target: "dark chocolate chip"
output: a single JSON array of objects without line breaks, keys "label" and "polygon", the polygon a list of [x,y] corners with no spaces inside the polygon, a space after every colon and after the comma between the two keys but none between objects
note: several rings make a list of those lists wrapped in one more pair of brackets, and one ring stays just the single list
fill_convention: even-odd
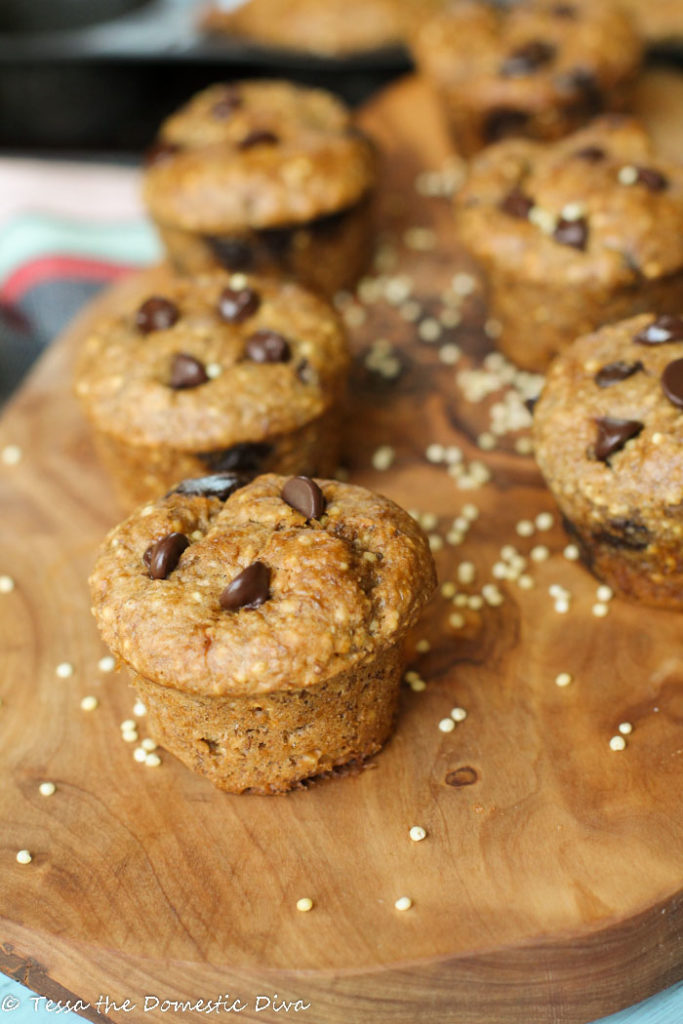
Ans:
[{"label": "dark chocolate chip", "polygon": [[683,340],[683,317],[665,314],[657,318],[648,326],[635,335],[634,341],[642,344],[651,345],[666,343],[673,341]]},{"label": "dark chocolate chip", "polygon": [[180,151],[181,147],[175,143],[160,140],[147,149],[144,155],[144,162],[147,167],[151,166],[169,161]]},{"label": "dark chocolate chip", "polygon": [[257,560],[247,567],[232,580],[220,595],[219,601],[222,608],[231,611],[242,609],[254,609],[269,599],[270,569],[263,563]]},{"label": "dark chocolate chip", "polygon": [[211,116],[218,120],[228,119],[235,111],[243,106],[243,98],[235,87],[227,87],[221,96],[213,105],[210,110]]},{"label": "dark chocolate chip", "polygon": [[239,289],[228,287],[222,291],[218,301],[218,311],[223,320],[230,323],[240,323],[254,315],[260,305],[260,298],[257,292],[247,287]]},{"label": "dark chocolate chip", "polygon": [[525,399],[524,404],[532,416],[536,406],[539,400],[540,395],[539,395]]},{"label": "dark chocolate chip", "polygon": [[507,214],[516,218],[523,219],[527,219],[529,212],[534,205],[534,201],[519,188],[513,188],[504,198],[500,204],[500,209]]},{"label": "dark chocolate chip", "polygon": [[306,476],[297,476],[289,479],[285,484],[281,493],[282,499],[292,508],[304,515],[306,519],[319,519],[325,510],[326,501],[321,489],[315,481]]},{"label": "dark chocolate chip", "polygon": [[246,271],[251,269],[255,262],[255,253],[253,245],[248,241],[242,238],[226,236],[206,236],[206,242],[220,265],[231,271]]},{"label": "dark chocolate chip", "polygon": [[206,383],[209,379],[203,363],[191,355],[184,353],[176,353],[173,358],[169,383],[171,388],[178,390],[193,388]]},{"label": "dark chocolate chip", "polygon": [[581,250],[585,250],[588,238],[588,224],[585,217],[570,220],[560,217],[553,234],[554,239],[558,242]]},{"label": "dark chocolate chip", "polygon": [[252,131],[239,142],[238,148],[242,150],[250,149],[258,146],[269,145],[277,145],[279,141],[279,137],[270,131],[261,129]]},{"label": "dark chocolate chip", "polygon": [[664,393],[671,403],[679,408],[683,408],[683,357],[669,363],[665,368],[662,374],[661,380]]},{"label": "dark chocolate chip", "polygon": [[152,579],[165,579],[175,569],[184,550],[188,547],[190,542],[184,534],[177,532],[172,532],[148,547],[143,556],[143,560],[148,567],[149,575]]},{"label": "dark chocolate chip", "polygon": [[605,150],[597,146],[587,146],[577,151],[572,155],[575,157],[590,163],[596,163],[600,162],[606,158],[606,154]]},{"label": "dark chocolate chip", "polygon": [[177,306],[172,301],[160,296],[153,296],[148,299],[140,306],[135,315],[135,325],[140,332],[146,334],[156,331],[169,329],[178,321],[180,313]]},{"label": "dark chocolate chip", "polygon": [[483,125],[483,134],[486,141],[492,143],[508,137],[518,135],[522,133],[528,121],[529,115],[525,111],[509,108],[497,108],[490,112]]},{"label": "dark chocolate chip", "polygon": [[645,186],[651,191],[656,192],[665,190],[669,184],[668,179],[661,173],[653,168],[643,167],[636,167],[637,177],[636,182]]},{"label": "dark chocolate chip", "polygon": [[511,53],[504,61],[501,67],[501,74],[506,77],[514,77],[523,76],[534,72],[539,68],[550,62],[555,57],[556,49],[554,45],[541,41],[533,40],[521,46]]},{"label": "dark chocolate chip", "polygon": [[592,533],[592,539],[597,543],[607,544],[612,547],[634,550],[643,550],[647,548],[652,539],[651,532],[643,525],[635,520],[622,517],[615,517],[607,522],[607,529]]},{"label": "dark chocolate chip", "polygon": [[609,417],[596,418],[597,432],[595,447],[595,456],[598,460],[607,461],[609,457],[622,449],[629,440],[639,435],[645,425],[640,421],[621,419]]},{"label": "dark chocolate chip", "polygon": [[260,363],[271,363],[286,362],[290,359],[291,351],[288,341],[280,334],[268,329],[262,329],[253,333],[246,341],[246,354],[250,360]]},{"label": "dark chocolate chip", "polygon": [[209,469],[217,473],[230,472],[242,472],[256,475],[261,469],[264,461],[271,454],[272,446],[263,442],[240,442],[228,448],[199,453],[199,458]]},{"label": "dark chocolate chip", "polygon": [[616,361],[602,367],[596,374],[594,379],[597,385],[601,388],[607,388],[630,377],[636,373],[644,369],[642,362],[638,361],[630,364],[622,361]]},{"label": "dark chocolate chip", "polygon": [[234,472],[224,472],[196,478],[189,478],[178,484],[169,494],[177,493],[185,496],[213,497],[225,502],[233,492],[247,484],[251,478],[247,475]]},{"label": "dark chocolate chip", "polygon": [[575,68],[569,72],[557,76],[556,85],[561,89],[571,94],[577,94],[578,100],[575,110],[577,114],[585,116],[593,116],[602,111],[604,102],[599,83],[592,71],[582,68]]}]

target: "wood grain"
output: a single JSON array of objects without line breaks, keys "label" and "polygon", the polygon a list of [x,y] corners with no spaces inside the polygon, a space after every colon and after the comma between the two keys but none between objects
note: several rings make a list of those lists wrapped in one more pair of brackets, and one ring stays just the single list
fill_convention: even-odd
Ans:
[{"label": "wood grain", "polygon": [[[161,999],[211,999],[228,992],[246,1004],[241,1020],[274,1021],[295,1017],[320,1024],[411,1024],[420,1019],[457,1024],[580,1024],[643,998],[683,976],[683,669],[679,616],[614,601],[604,620],[591,615],[597,581],[560,555],[566,541],[559,526],[522,540],[515,523],[554,508],[530,458],[514,454],[514,435],[484,456],[472,441],[488,423],[490,403],[466,403],[454,375],[465,366],[477,366],[485,349],[480,292],[465,300],[463,324],[446,334],[464,350],[457,367],[447,366],[390,304],[375,302],[353,334],[357,359],[347,442],[351,478],[439,518],[435,531],[443,537],[465,502],[475,502],[481,512],[462,545],[436,552],[441,581],[455,580],[459,561],[474,562],[477,581],[461,589],[475,594],[490,577],[502,544],[548,545],[550,558],[529,568],[537,586],[526,592],[506,582],[502,606],[465,611],[464,629],[448,624],[455,607],[437,597],[411,643],[411,664],[428,683],[424,692],[405,691],[397,734],[369,771],[275,799],[222,795],[166,754],[157,770],[136,764],[118,732],[134,701],[123,675],[105,675],[96,667],[103,651],[89,614],[86,579],[98,542],[119,516],[110,487],[97,466],[69,385],[73,354],[92,320],[124,294],[152,288],[152,272],[121,283],[52,347],[3,418],[0,445],[19,444],[25,458],[0,472],[0,571],[16,579],[15,591],[0,596],[0,817],[0,968],[40,991],[70,992],[94,1006],[99,995],[137,1003],[133,1013],[100,1004],[108,1020],[201,1020],[203,1013],[143,1010],[146,993]],[[400,245],[396,273],[407,274],[422,306],[438,312],[442,290],[466,262],[451,244],[448,201],[419,198],[412,187],[417,171],[440,166],[450,148],[427,89],[411,78],[381,96],[364,116],[387,154],[381,226],[395,238],[410,226],[433,227],[439,245],[426,253]],[[461,446],[465,460],[482,459],[493,473],[491,482],[474,491],[460,491],[445,469],[423,457],[431,442]],[[387,384],[362,362],[369,343],[383,336],[399,347],[405,372]],[[679,80],[660,72],[645,83],[650,104],[661,93],[675,115],[683,102]],[[573,593],[569,614],[556,614],[547,588],[558,582]],[[274,994],[311,1005],[302,1011],[255,1010]],[[396,460],[386,473],[372,470],[371,455],[383,443],[394,447]],[[446,735],[436,727],[455,704],[467,708],[467,719]],[[608,741],[623,720],[634,724],[624,752],[611,751]],[[667,146],[680,145],[680,122],[655,119]],[[424,842],[410,842],[407,830],[416,823],[428,830]],[[74,664],[74,676],[60,680],[54,669],[63,660]],[[98,709],[84,713],[79,700],[88,693],[99,697]],[[296,899],[308,895],[316,904],[309,914],[296,912]],[[51,798],[37,792],[44,778],[58,785]],[[20,847],[33,851],[31,865],[15,863]],[[564,670],[575,678],[564,690],[553,681]],[[399,913],[393,902],[406,894],[415,904]],[[416,654],[418,639],[429,639],[430,651]]]}]

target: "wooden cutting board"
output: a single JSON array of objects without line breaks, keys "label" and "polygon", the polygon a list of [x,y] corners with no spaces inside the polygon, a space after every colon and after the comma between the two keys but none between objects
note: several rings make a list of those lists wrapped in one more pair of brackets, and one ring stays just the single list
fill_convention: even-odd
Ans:
[{"label": "wooden cutting board", "polygon": [[[42,994],[85,1002],[91,1020],[205,1020],[198,1010],[167,1007],[162,1000],[226,999],[246,1022],[298,1018],[313,1024],[409,1024],[422,1020],[455,1024],[579,1024],[628,1005],[683,977],[683,657],[680,616],[613,601],[605,618],[592,615],[597,581],[561,554],[567,542],[559,526],[521,538],[515,524],[554,508],[530,457],[514,450],[520,434],[503,437],[494,452],[482,453],[473,442],[489,423],[491,402],[466,402],[459,372],[478,365],[487,346],[480,290],[463,300],[463,325],[448,328],[438,344],[422,342],[402,311],[381,299],[349,312],[357,358],[347,449],[352,479],[439,518],[431,531],[443,539],[466,502],[480,512],[461,545],[446,543],[436,553],[441,581],[456,581],[459,562],[473,562],[477,579],[458,589],[474,595],[491,576],[502,545],[549,548],[547,560],[528,563],[534,589],[503,582],[501,606],[462,610],[437,596],[410,644],[410,664],[428,684],[420,693],[406,687],[397,734],[368,771],[278,798],[224,796],[163,752],[157,769],[136,763],[118,728],[134,704],[124,676],[98,670],[103,650],[89,613],[86,580],[98,541],[120,515],[69,389],[72,357],[93,319],[130,291],[150,292],[154,272],[119,284],[53,345],[4,416],[0,446],[19,445],[24,458],[0,469],[0,572],[15,578],[15,590],[0,595],[0,814],[0,967]],[[438,318],[443,290],[468,265],[452,245],[449,203],[419,196],[413,186],[418,171],[439,168],[450,149],[428,90],[413,78],[395,86],[365,111],[365,120],[386,151],[381,227],[400,243],[391,296],[406,289]],[[641,104],[667,147],[680,149],[683,88],[674,74],[656,73],[645,80]],[[424,458],[433,443],[461,447],[465,462],[484,461],[492,480],[474,490],[460,490],[445,466]],[[388,382],[365,365],[368,345],[385,338],[399,349],[404,372]],[[568,613],[557,613],[547,589],[559,583],[573,594]],[[391,445],[396,458],[386,471],[372,469],[372,454],[381,445]],[[455,705],[468,715],[448,734],[437,727]],[[464,352],[456,366],[441,361],[442,343],[457,343]],[[608,745],[623,721],[634,727],[622,752]],[[315,902],[311,913],[297,912],[296,901],[307,895]],[[54,796],[39,794],[43,779],[57,783]],[[411,842],[412,825],[425,827],[427,839]],[[86,694],[100,701],[92,712],[79,707]],[[22,847],[34,854],[30,865],[15,862]],[[574,676],[567,688],[554,684],[561,671]],[[64,661],[75,669],[66,679],[54,671]],[[402,895],[414,901],[407,912],[393,906]],[[449,620],[457,611],[466,619],[461,629]]]}]

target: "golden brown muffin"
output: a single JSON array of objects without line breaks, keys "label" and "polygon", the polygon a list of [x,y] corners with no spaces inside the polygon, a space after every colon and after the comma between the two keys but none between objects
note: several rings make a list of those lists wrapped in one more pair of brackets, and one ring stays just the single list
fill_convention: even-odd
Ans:
[{"label": "golden brown muffin", "polygon": [[410,516],[391,501],[359,487],[333,481],[265,475],[237,490],[231,477],[219,498],[215,478],[202,494],[202,481],[191,480],[178,491],[137,511],[107,536],[90,579],[94,613],[104,640],[131,671],[134,684],[147,709],[153,737],[190,767],[227,791],[275,793],[352,761],[361,762],[379,750],[394,726],[403,661],[401,640],[434,590],[435,571],[427,539]]},{"label": "golden brown muffin", "polygon": [[491,313],[502,325],[497,346],[520,367],[542,371],[553,355],[567,346],[575,337],[607,322],[652,309],[673,313],[679,309],[683,277],[683,167],[656,156],[644,130],[634,122],[612,114],[558,143],[546,144],[524,140],[508,140],[479,154],[470,165],[468,180],[456,200],[456,229],[464,244],[487,272]]},{"label": "golden brown muffin", "polygon": [[629,11],[641,34],[648,43],[654,45],[672,43],[680,43],[683,39],[683,5],[680,0],[621,0],[624,7]]},{"label": "golden brown muffin", "polygon": [[295,284],[215,271],[192,280],[166,271],[157,275],[154,294],[135,301],[96,327],[86,339],[76,366],[76,391],[93,429],[98,449],[126,508],[158,496],[183,477],[234,469],[254,473],[264,469],[329,475],[336,469],[339,445],[339,423],[349,363],[345,334],[336,314],[324,300]]},{"label": "golden brown muffin", "polygon": [[683,609],[683,402],[683,316],[644,314],[603,328],[579,339],[551,365],[540,400],[534,410],[535,452],[540,468],[590,568],[620,594],[653,605]]},{"label": "golden brown muffin", "polygon": [[366,267],[372,255],[372,226],[368,202],[375,180],[375,152],[369,141],[354,127],[348,108],[327,92],[282,82],[253,81],[209,87],[163,123],[158,142],[149,152],[144,181],[144,198],[172,260],[181,271],[195,273],[220,265],[232,271],[275,273],[289,275],[330,295],[338,289],[351,286]]},{"label": "golden brown muffin", "polygon": [[628,14],[610,0],[526,0],[507,6],[473,0],[457,0],[443,12],[427,20],[414,39],[414,55],[419,68],[433,84],[441,99],[461,153],[470,155],[486,145],[513,135],[554,140],[575,130],[602,111],[625,110],[642,56],[640,39]]}]

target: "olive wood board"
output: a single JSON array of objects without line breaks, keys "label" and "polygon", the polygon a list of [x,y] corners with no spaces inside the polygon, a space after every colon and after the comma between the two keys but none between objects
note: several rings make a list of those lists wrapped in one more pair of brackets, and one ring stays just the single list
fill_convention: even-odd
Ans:
[{"label": "olive wood board", "polygon": [[[457,366],[446,365],[396,309],[382,299],[350,314],[356,360],[346,443],[350,478],[437,517],[440,536],[468,501],[480,511],[462,544],[435,551],[441,582],[454,580],[459,561],[474,562],[477,580],[460,590],[478,593],[504,545],[549,547],[550,558],[530,565],[534,589],[503,582],[501,606],[466,611],[463,629],[451,626],[452,602],[438,594],[409,642],[409,663],[428,683],[421,693],[405,687],[397,732],[369,769],[278,797],[225,796],[164,752],[157,769],[135,763],[118,725],[132,714],[133,696],[123,673],[105,674],[97,668],[104,651],[91,618],[86,581],[98,542],[120,515],[69,387],[73,357],[91,322],[125,296],[150,294],[154,269],[128,278],[99,300],[51,347],[8,409],[0,428],[0,446],[19,444],[25,456],[16,465],[0,467],[0,571],[15,578],[16,589],[0,596],[0,814],[0,968],[44,995],[83,1000],[85,1017],[117,1021],[205,1020],[200,1010],[164,1008],[163,1000],[209,1000],[228,993],[241,1020],[270,1022],[294,1017],[317,1024],[581,1024],[638,1001],[683,977],[683,657],[680,616],[613,600],[604,619],[591,614],[597,584],[585,568],[561,555],[567,540],[559,523],[526,539],[517,535],[516,523],[555,508],[530,456],[516,453],[513,435],[485,454],[474,443],[488,422],[490,402],[468,403],[455,374],[479,363],[487,347],[481,289],[464,299],[462,324],[445,332],[464,352]],[[418,170],[439,168],[451,150],[430,92],[414,77],[384,92],[362,115],[385,153],[380,227],[399,240],[409,226],[433,229],[437,246],[426,251],[399,244],[395,274],[404,274],[423,307],[439,315],[441,294],[466,261],[453,245],[449,200],[420,197],[412,185]],[[668,148],[680,147],[683,88],[675,74],[655,71],[643,82],[644,112]],[[432,443],[460,446],[466,460],[486,463],[493,479],[476,490],[460,490],[444,466],[426,461],[425,449]],[[369,344],[382,337],[396,345],[404,369],[396,381],[384,381],[363,360]],[[573,594],[568,614],[557,613],[547,590],[555,582]],[[392,445],[396,459],[386,471],[372,469],[372,453],[381,445]],[[634,726],[624,751],[613,751],[608,742],[625,720]],[[450,734],[437,727],[455,705],[468,711]],[[296,900],[307,895],[315,902],[310,913],[297,912]],[[57,783],[53,796],[38,793],[43,779]],[[99,698],[95,711],[79,707],[86,694]],[[410,841],[412,825],[425,827],[426,840]],[[61,661],[75,667],[68,679],[54,673]],[[15,862],[21,847],[34,854],[28,866]],[[574,676],[565,689],[554,684],[560,671]],[[393,907],[401,895],[414,901],[406,912]]]}]

